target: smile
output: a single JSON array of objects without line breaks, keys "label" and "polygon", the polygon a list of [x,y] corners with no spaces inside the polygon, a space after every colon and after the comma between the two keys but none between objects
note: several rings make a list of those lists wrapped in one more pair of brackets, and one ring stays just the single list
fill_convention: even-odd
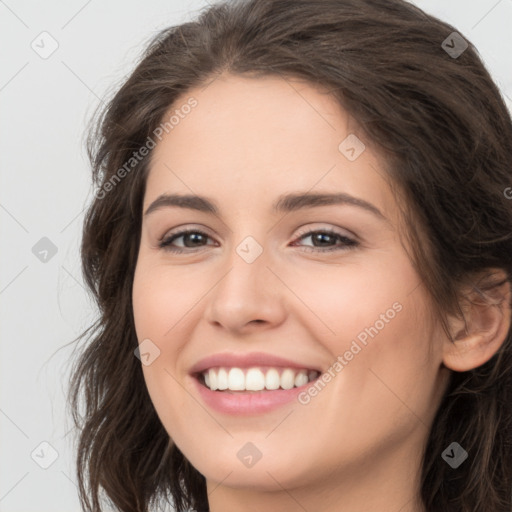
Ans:
[{"label": "smile", "polygon": [[286,405],[297,404],[297,395],[321,376],[320,365],[310,360],[309,364],[273,354],[258,352],[222,352],[205,357],[190,367],[188,377],[191,381],[191,385],[201,402],[208,408],[214,411],[229,415],[246,416],[266,413]]},{"label": "smile", "polygon": [[286,390],[303,386],[316,379],[320,374],[317,370],[289,368],[265,367],[257,367],[243,368],[233,367],[229,368],[221,367],[217,367],[208,369],[200,374],[200,381],[209,389],[213,391],[251,392],[262,391],[274,391],[279,389]]}]

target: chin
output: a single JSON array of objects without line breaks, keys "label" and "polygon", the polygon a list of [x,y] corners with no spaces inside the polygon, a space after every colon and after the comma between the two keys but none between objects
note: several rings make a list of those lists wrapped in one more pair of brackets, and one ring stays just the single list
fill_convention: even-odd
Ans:
[{"label": "chin", "polygon": [[[198,459],[192,458],[187,460],[211,483],[221,483],[225,486],[233,488],[248,488],[262,492],[281,491],[285,488],[291,488],[305,483],[309,479],[305,476],[312,473],[306,467],[302,467],[297,464],[297,457],[291,458],[285,457],[278,453],[273,456],[266,456],[262,454],[260,459],[251,463],[247,460],[244,464],[244,452],[238,458],[236,450],[227,449],[221,456],[218,452],[215,457],[206,459],[203,453],[198,455]],[[301,456],[302,465],[304,462]]]}]

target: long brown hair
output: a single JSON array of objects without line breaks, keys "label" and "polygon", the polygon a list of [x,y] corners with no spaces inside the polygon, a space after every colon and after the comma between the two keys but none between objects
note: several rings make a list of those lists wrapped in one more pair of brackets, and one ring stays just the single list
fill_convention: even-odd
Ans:
[{"label": "long brown hair", "polygon": [[[158,418],[146,388],[139,360],[133,354],[138,344],[134,326],[131,292],[140,239],[142,203],[150,157],[130,160],[151,138],[177,98],[193,87],[207,83],[221,72],[257,77],[268,75],[299,78],[328,89],[335,99],[356,120],[367,138],[386,155],[387,177],[401,201],[414,264],[430,294],[444,328],[447,313],[461,315],[462,285],[469,285],[481,293],[499,284],[491,279],[491,269],[502,269],[512,283],[512,201],[506,191],[512,184],[512,120],[499,91],[471,43],[454,28],[402,0],[248,0],[216,4],[202,11],[197,20],[162,30],[150,43],[136,68],[98,116],[87,142],[96,193],[84,220],[81,253],[84,278],[100,311],[99,319],[77,339],[88,339],[73,369],[69,399],[75,424],[80,430],[77,449],[77,471],[82,509],[97,512],[101,511],[101,493],[122,512],[142,512],[169,499],[178,511],[208,509],[205,479],[173,444]],[[452,372],[451,381],[435,417],[423,458],[421,496],[428,512],[511,512],[512,506],[512,336],[510,329],[501,348],[487,363],[469,372]],[[455,440],[470,454],[467,460],[455,471],[440,455]],[[449,48],[462,49],[468,47],[456,56]]]}]

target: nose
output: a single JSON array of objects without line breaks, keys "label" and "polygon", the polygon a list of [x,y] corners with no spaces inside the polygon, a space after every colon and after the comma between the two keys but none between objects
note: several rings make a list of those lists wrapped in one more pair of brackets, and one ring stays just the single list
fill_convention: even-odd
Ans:
[{"label": "nose", "polygon": [[217,328],[221,327],[233,334],[242,334],[275,327],[282,323],[286,317],[285,296],[285,287],[276,275],[278,273],[272,264],[270,256],[265,249],[254,261],[246,260],[234,248],[231,255],[224,260],[222,270],[219,274],[220,278],[209,294],[205,315],[208,322]]}]

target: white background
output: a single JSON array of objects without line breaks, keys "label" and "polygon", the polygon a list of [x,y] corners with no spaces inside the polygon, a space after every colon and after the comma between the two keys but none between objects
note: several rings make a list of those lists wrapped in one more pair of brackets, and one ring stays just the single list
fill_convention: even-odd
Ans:
[{"label": "white background", "polygon": [[[34,1],[22,0],[0,0],[0,44],[2,59],[0,70],[0,217],[1,235],[0,258],[0,512],[79,512],[75,475],[71,420],[66,416],[65,401],[73,345],[64,347],[95,319],[95,309],[83,287],[79,257],[80,231],[84,208],[91,198],[90,172],[84,148],[85,127],[98,103],[129,74],[146,43],[163,27],[191,20],[207,3],[203,1],[153,0],[142,2],[111,0]],[[512,0],[416,0],[417,5],[453,25],[476,46],[512,109]],[[60,46],[49,58],[43,60],[30,46],[43,31],[48,31]],[[43,237],[50,238],[58,252],[44,264],[33,254],[32,247]],[[48,442],[59,454],[50,468],[42,469],[30,456],[36,448],[37,460],[50,462],[51,452],[42,442]]]}]

